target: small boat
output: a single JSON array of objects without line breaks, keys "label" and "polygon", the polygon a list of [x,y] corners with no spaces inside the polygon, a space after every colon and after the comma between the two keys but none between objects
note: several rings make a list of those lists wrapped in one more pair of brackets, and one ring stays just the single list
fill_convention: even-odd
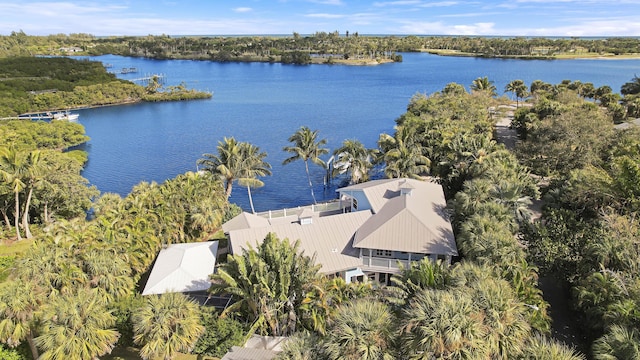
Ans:
[{"label": "small boat", "polygon": [[67,111],[66,112],[62,112],[54,113],[52,118],[54,119],[52,120],[64,120],[72,122],[76,122],[79,118],[79,114],[73,114]]}]

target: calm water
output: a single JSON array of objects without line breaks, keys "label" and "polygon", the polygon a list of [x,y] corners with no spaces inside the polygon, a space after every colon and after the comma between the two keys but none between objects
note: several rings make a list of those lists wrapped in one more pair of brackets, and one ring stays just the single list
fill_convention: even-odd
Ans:
[{"label": "calm water", "polygon": [[[224,137],[234,137],[238,140],[251,142],[268,153],[267,161],[273,165],[273,176],[264,178],[265,187],[252,190],[257,211],[312,203],[302,162],[281,166],[282,161],[288,156],[282,150],[291,134],[304,125],[319,130],[320,136],[327,139],[329,148],[336,149],[344,139],[355,138],[370,147],[374,147],[380,133],[393,131],[394,120],[404,112],[411,96],[417,93],[429,93],[440,90],[448,83],[455,82],[468,86],[476,77],[488,76],[500,91],[511,80],[522,79],[528,84],[537,79],[555,84],[565,79],[593,82],[595,86],[609,85],[618,93],[621,85],[640,72],[640,60],[596,60],[528,61],[443,57],[426,54],[403,54],[404,62],[371,67],[347,66],[301,66],[255,63],[218,63],[197,61],[155,60],[105,56],[92,58],[113,65],[114,69],[136,67],[140,72],[120,76],[131,79],[147,74],[165,74],[168,85],[185,81],[188,87],[214,92],[212,100],[130,105],[80,110],[80,120],[91,139],[87,146],[89,160],[83,175],[103,192],[113,192],[125,195],[140,181],[162,181],[188,171],[196,170],[196,161],[204,153],[215,153],[217,143]],[[335,198],[335,185],[323,186],[324,169],[313,166],[312,175],[318,200]],[[235,185],[231,199],[245,209],[249,208],[246,189]]]}]

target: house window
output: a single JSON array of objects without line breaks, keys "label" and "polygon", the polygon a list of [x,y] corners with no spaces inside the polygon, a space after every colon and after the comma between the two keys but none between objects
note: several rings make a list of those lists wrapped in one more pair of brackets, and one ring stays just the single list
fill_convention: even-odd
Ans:
[{"label": "house window", "polygon": [[358,203],[356,198],[352,198],[352,208],[353,210],[357,210],[358,208]]},{"label": "house window", "polygon": [[382,284],[386,285],[388,280],[387,278],[387,274],[385,273],[379,273],[378,276],[378,281]]},{"label": "house window", "polygon": [[378,257],[392,257],[393,254],[392,251],[388,250],[384,250],[376,249],[374,255]]}]

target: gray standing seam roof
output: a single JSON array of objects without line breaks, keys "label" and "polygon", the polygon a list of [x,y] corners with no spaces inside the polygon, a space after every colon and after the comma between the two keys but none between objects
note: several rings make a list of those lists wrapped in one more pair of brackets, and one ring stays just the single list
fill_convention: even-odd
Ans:
[{"label": "gray standing seam roof", "polygon": [[274,233],[281,239],[288,239],[293,242],[300,239],[300,246],[307,256],[316,255],[316,262],[322,266],[321,272],[329,274],[358,267],[362,264],[359,258],[359,250],[353,248],[352,243],[353,236],[356,231],[372,214],[368,210],[322,217],[314,217],[312,224],[302,225],[298,222],[271,225],[264,227],[229,231],[229,239],[234,253],[239,253],[242,248],[248,248],[248,244],[255,248],[257,244],[261,243],[268,233]]}]

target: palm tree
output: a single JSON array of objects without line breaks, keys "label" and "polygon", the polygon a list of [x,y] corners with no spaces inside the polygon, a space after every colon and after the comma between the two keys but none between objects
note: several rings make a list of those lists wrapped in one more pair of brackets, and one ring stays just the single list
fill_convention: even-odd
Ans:
[{"label": "palm tree", "polygon": [[633,75],[635,76],[628,82],[622,85],[620,93],[623,95],[630,95],[639,94],[640,92],[640,79],[637,75]]},{"label": "palm tree", "polygon": [[19,227],[20,217],[20,203],[19,196],[26,185],[23,180],[28,172],[28,160],[25,152],[21,152],[14,147],[8,148],[0,148],[0,172],[5,182],[9,184],[14,194],[15,203],[14,204],[14,224],[16,232],[17,240],[22,240]]},{"label": "palm tree", "polygon": [[557,341],[547,339],[539,335],[537,335],[530,338],[528,343],[524,346],[523,353],[518,359],[527,360],[586,360],[585,356]]},{"label": "palm tree", "polygon": [[640,334],[636,328],[628,328],[618,325],[612,325],[605,334],[594,342],[592,348],[595,360],[600,360],[635,359],[640,359]]},{"label": "palm tree", "polygon": [[261,152],[258,147],[246,142],[238,142],[233,137],[225,139],[219,142],[217,148],[218,155],[210,154],[203,154],[203,158],[197,161],[198,164],[204,165],[203,170],[207,171],[224,179],[226,199],[228,199],[232,192],[233,181],[237,181],[242,185],[247,187],[249,198],[251,204],[252,212],[255,212],[250,190],[251,187],[260,187],[265,184],[257,178],[263,176],[271,175],[271,165],[263,159],[267,156],[266,152]]},{"label": "palm tree", "polygon": [[11,347],[17,347],[22,341],[27,340],[34,359],[39,359],[39,353],[34,341],[38,320],[37,313],[45,297],[34,282],[30,281],[17,280],[5,282],[0,286],[0,341]]},{"label": "palm tree", "polygon": [[530,327],[525,317],[526,308],[516,297],[509,283],[505,280],[493,278],[488,278],[481,281],[471,283],[473,297],[476,306],[482,310],[484,323],[488,330],[487,342],[493,359],[512,359],[523,350],[524,342],[530,335]]},{"label": "palm tree", "polygon": [[200,335],[204,331],[204,327],[200,325],[200,311],[198,305],[180,293],[169,293],[156,296],[148,296],[145,305],[133,314],[134,342],[142,347],[139,355],[144,359],[172,359],[179,352],[189,352],[196,343]]},{"label": "palm tree", "polygon": [[532,213],[530,209],[532,202],[529,196],[525,196],[523,187],[518,183],[511,181],[507,181],[503,180],[495,184],[491,192],[496,202],[505,206],[512,210],[515,218],[518,223],[522,224],[531,221]]},{"label": "palm tree", "polygon": [[94,359],[105,354],[110,353],[119,338],[120,334],[114,329],[116,319],[106,308],[102,299],[93,290],[83,289],[74,294],[66,294],[53,298],[49,304],[44,307],[42,314],[42,326],[41,335],[35,339],[37,346],[43,351],[39,359],[47,360],[64,359]]},{"label": "palm tree", "polygon": [[242,143],[242,156],[243,160],[238,181],[241,186],[246,186],[252,212],[255,213],[255,211],[251,194],[251,187],[257,188],[264,186],[264,182],[258,179],[258,177],[271,175],[271,165],[263,159],[267,156],[267,152],[261,152],[259,148],[249,143]]},{"label": "palm tree", "polygon": [[391,289],[397,289],[395,296],[392,302],[397,302],[402,305],[409,301],[414,295],[424,289],[444,289],[451,285],[453,279],[448,267],[441,262],[434,262],[428,256],[421,260],[412,262],[407,268],[401,266],[400,274],[392,277],[391,281],[396,286]]},{"label": "palm tree", "polygon": [[284,147],[283,150],[292,154],[293,155],[283,161],[283,166],[297,160],[303,160],[305,164],[305,168],[312,197],[314,204],[317,203],[314,193],[308,165],[309,161],[326,168],[326,163],[319,156],[326,154],[330,151],[323,147],[327,142],[326,138],[318,140],[318,130],[312,130],[305,126],[303,126],[287,139],[294,145]]},{"label": "palm tree", "polygon": [[336,157],[334,164],[333,177],[343,172],[349,172],[350,176],[350,184],[354,184],[366,181],[369,179],[369,172],[373,166],[372,160],[375,154],[375,150],[367,149],[362,143],[357,140],[345,140],[341,146],[333,152]]},{"label": "palm tree", "polygon": [[32,237],[29,226],[29,210],[34,188],[39,180],[40,180],[44,170],[40,160],[40,151],[35,150],[28,153],[28,167],[25,179],[25,184],[28,189],[22,220],[22,224],[25,231],[25,235],[28,239]]},{"label": "palm tree", "polygon": [[554,89],[553,85],[552,85],[541,80],[535,80],[531,83],[530,87],[530,91],[536,98],[537,99],[541,94],[546,93],[551,93]]},{"label": "palm tree", "polygon": [[528,96],[527,86],[526,85],[523,80],[514,80],[510,82],[505,86],[505,92],[510,92],[515,94],[517,102],[517,108],[519,105],[519,99]]},{"label": "palm tree", "polygon": [[277,355],[275,359],[280,360],[311,360],[318,359],[318,355],[320,352],[318,339],[316,337],[306,333],[300,332],[290,338],[283,344],[282,352]]},{"label": "palm tree", "polygon": [[487,76],[483,77],[480,77],[474,80],[473,81],[470,87],[472,91],[483,91],[487,93],[492,96],[492,97],[497,95],[497,89],[493,81],[490,81]]},{"label": "palm tree", "polygon": [[474,302],[470,295],[463,291],[425,289],[416,295],[410,305],[403,310],[401,332],[404,345],[411,359],[455,359],[488,358],[489,350],[487,340],[487,330],[482,321],[482,313],[474,306]]},{"label": "palm tree", "polygon": [[87,274],[89,286],[93,288],[109,303],[122,298],[133,293],[134,283],[131,274],[131,267],[125,262],[123,258],[114,254],[110,251],[102,249],[93,249],[82,253],[83,270]]},{"label": "palm tree", "polygon": [[223,141],[218,141],[217,151],[217,155],[208,153],[203,154],[203,157],[196,162],[200,165],[203,165],[203,170],[219,176],[224,180],[226,197],[227,199],[231,196],[233,184],[238,178],[238,171],[240,170],[243,159],[242,158],[242,146],[233,137],[229,138],[224,137]]},{"label": "palm tree", "polygon": [[250,247],[239,254],[230,256],[227,262],[220,265],[215,273],[211,276],[212,282],[211,293],[232,295],[236,302],[224,310],[223,315],[237,310],[254,324],[251,330],[275,336],[286,336],[294,333],[303,318],[301,305],[305,295],[317,281],[320,266],[315,264],[315,257],[306,256],[299,251],[299,240],[291,244],[288,239],[280,240],[271,232],[256,249]]},{"label": "palm tree", "polygon": [[386,165],[384,170],[385,174],[388,178],[400,178],[407,177],[419,179],[421,174],[426,173],[430,170],[431,160],[424,155],[424,148],[420,142],[419,137],[414,128],[407,126],[398,126],[394,135],[381,134],[378,143],[381,150],[381,156]]},{"label": "palm tree", "polygon": [[394,319],[388,307],[383,303],[366,299],[340,306],[332,320],[332,324],[324,343],[324,349],[329,358],[333,359],[356,360],[360,359],[369,360],[380,360],[395,359],[395,353],[392,345],[394,336]]}]

